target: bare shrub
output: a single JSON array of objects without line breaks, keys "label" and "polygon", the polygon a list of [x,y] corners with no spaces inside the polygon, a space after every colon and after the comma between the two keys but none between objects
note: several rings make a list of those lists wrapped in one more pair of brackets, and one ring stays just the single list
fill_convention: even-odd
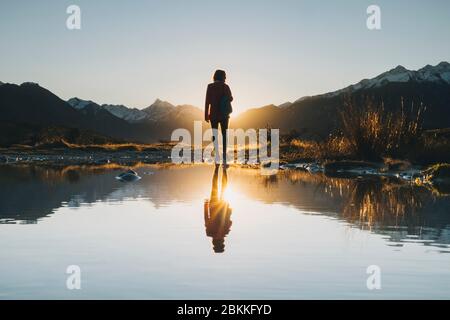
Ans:
[{"label": "bare shrub", "polygon": [[340,111],[342,123],[342,134],[348,141],[354,155],[359,158],[370,160],[379,160],[384,156],[395,157],[411,154],[417,146],[421,132],[422,115],[425,110],[422,104],[417,108],[412,105],[411,110],[407,113],[402,98],[400,111],[386,111],[385,107],[383,102],[377,104],[371,99],[365,99],[364,103],[359,105],[352,100],[347,99]]}]

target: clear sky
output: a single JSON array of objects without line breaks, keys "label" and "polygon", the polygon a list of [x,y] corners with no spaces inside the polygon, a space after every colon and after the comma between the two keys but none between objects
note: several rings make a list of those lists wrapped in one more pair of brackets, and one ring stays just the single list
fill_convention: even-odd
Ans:
[{"label": "clear sky", "polygon": [[[130,107],[144,108],[158,98],[177,104],[191,104],[203,107],[206,86],[216,68],[222,68],[228,72],[228,81],[235,97],[234,107],[236,111],[272,103],[279,104],[305,96],[328,92],[376,75],[400,64],[411,69],[450,60],[450,0],[370,0],[303,1],[299,0],[178,0],[133,0],[125,1],[103,0],[9,0],[1,0],[0,5],[0,81],[15,83],[30,81],[37,82],[65,99],[76,96],[102,103],[124,104]],[[371,31],[366,28],[366,9],[371,3],[381,6],[382,30]],[[66,25],[66,9],[71,3],[81,7],[81,30],[67,30]]]}]

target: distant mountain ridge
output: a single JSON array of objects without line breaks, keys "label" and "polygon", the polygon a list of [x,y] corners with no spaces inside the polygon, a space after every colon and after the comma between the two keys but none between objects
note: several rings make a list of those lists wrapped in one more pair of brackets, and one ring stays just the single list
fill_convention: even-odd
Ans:
[{"label": "distant mountain ridge", "polygon": [[123,105],[116,105],[106,104],[100,105],[92,101],[74,97],[66,101],[75,109],[81,111],[86,108],[93,108],[97,110],[103,110],[107,111],[113,115],[130,123],[147,122],[155,122],[167,120],[173,115],[177,115],[181,112],[185,113],[187,109],[195,114],[201,113],[201,109],[188,105],[183,105],[175,106],[168,102],[158,99],[156,99],[154,103],[147,107],[141,110],[136,108],[129,108]]},{"label": "distant mountain ridge", "polygon": [[131,123],[140,121],[146,119],[146,114],[138,109],[132,109],[122,105],[110,105],[106,104],[100,105],[90,100],[85,100],[75,97],[68,100],[67,103],[77,110],[82,111],[87,108],[91,107],[97,110],[103,110],[111,114],[116,117]]},{"label": "distant mountain ridge", "polygon": [[129,108],[123,105],[102,105],[103,109],[104,108],[115,116],[124,120],[131,123],[142,121],[146,119],[147,115],[146,113],[136,108]]},{"label": "distant mountain ridge", "polygon": [[75,97],[73,98],[72,98],[67,101],[71,106],[77,110],[81,110],[82,109],[88,105],[91,104],[95,104],[93,101],[89,100],[83,100]]},{"label": "distant mountain ridge", "polygon": [[[51,92],[35,83],[28,82],[20,85],[10,84],[5,84],[0,87],[0,134],[2,134],[1,129],[9,128],[13,127],[18,133],[17,137],[18,141],[14,140],[13,143],[20,143],[21,136],[18,132],[23,132],[23,135],[29,135],[31,131],[27,129],[31,126],[33,132],[42,132],[45,127],[57,127],[74,128],[86,131],[91,131],[111,138],[111,140],[130,140],[135,139],[138,135],[138,130],[125,121],[114,116],[105,110],[101,109],[94,103],[89,103],[79,110],[75,109],[65,101],[61,99]],[[7,131],[10,136],[11,131]],[[24,139],[28,137],[23,136]]]},{"label": "distant mountain ridge", "polygon": [[[282,134],[295,130],[307,138],[320,139],[326,137],[339,127],[339,109],[348,95],[361,101],[363,97],[370,97],[383,102],[387,110],[397,110],[402,100],[407,108],[422,103],[427,107],[423,125],[429,129],[450,127],[450,63],[442,62],[435,66],[428,65],[416,71],[412,71],[400,66],[383,73],[371,79],[366,79],[342,89],[332,92],[314,96],[301,98],[293,102],[287,102],[278,106],[272,105],[250,109],[231,119],[231,128],[264,128],[268,126],[280,129]],[[111,138],[137,142],[152,142],[160,140],[170,140],[171,133],[178,128],[185,128],[192,131],[194,121],[201,121],[204,128],[208,126],[203,120],[203,110],[194,106],[186,105],[175,106],[169,102],[158,99],[151,105],[141,110],[120,105],[106,104],[101,105],[93,101],[74,98],[64,101],[48,90],[35,83],[27,82],[19,85],[0,82],[0,134],[2,134],[1,125],[17,128],[23,125],[29,125],[41,127],[56,126],[92,131]]]},{"label": "distant mountain ridge", "polygon": [[389,83],[405,83],[410,82],[425,83],[429,82],[443,84],[450,84],[450,63],[446,62],[442,62],[435,66],[428,65],[416,71],[407,69],[400,65],[371,79],[365,79],[355,84],[340,90],[322,95],[323,96],[335,96],[344,92],[348,92],[366,89],[371,89],[378,88]]},{"label": "distant mountain ridge", "polygon": [[[95,140],[112,141],[118,140],[145,143],[149,143],[161,140],[170,140],[171,133],[178,128],[193,129],[193,121],[201,117],[202,113],[201,109],[185,106],[174,107],[172,112],[165,117],[158,120],[148,120],[132,123],[113,115],[107,108],[89,100],[84,100],[77,98],[70,99],[70,103],[61,99],[51,92],[35,83],[29,83],[18,84],[5,84],[0,87],[0,139],[1,145],[19,144],[35,140],[35,138],[30,139],[30,135],[39,136],[46,132],[56,132],[53,127],[78,129],[84,132],[94,132],[105,137],[103,138],[97,136]],[[58,130],[58,132],[75,132],[71,131]],[[185,115],[180,117],[180,113]]]},{"label": "distant mountain ridge", "polygon": [[402,100],[407,110],[422,104],[427,108],[424,114],[424,129],[450,128],[450,63],[442,62],[435,66],[428,65],[416,71],[409,70],[401,66],[394,68],[371,79],[365,79],[355,84],[333,92],[312,96],[303,97],[282,108],[274,108],[269,106],[247,110],[234,120],[231,126],[246,128],[260,128],[268,125],[274,128],[280,128],[280,132],[287,133],[293,130],[302,133],[305,138],[323,139],[340,127],[339,109],[346,99],[350,97],[363,103],[364,98],[370,98],[379,102],[383,101],[386,110],[399,110]]}]

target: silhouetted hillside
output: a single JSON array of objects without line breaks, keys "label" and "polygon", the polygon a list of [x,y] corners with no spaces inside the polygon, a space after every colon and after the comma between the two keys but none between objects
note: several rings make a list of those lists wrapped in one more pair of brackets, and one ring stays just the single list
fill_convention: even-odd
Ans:
[{"label": "silhouetted hillside", "polygon": [[339,110],[348,98],[363,107],[366,99],[370,98],[377,102],[383,102],[386,111],[399,111],[403,102],[405,112],[415,114],[418,107],[423,104],[426,108],[423,118],[423,125],[425,129],[437,129],[450,127],[450,64],[442,63],[435,67],[428,66],[416,71],[411,71],[398,67],[370,80],[364,80],[357,84],[335,92],[300,99],[288,106],[283,108],[271,106],[248,110],[236,118],[232,125],[236,127],[251,128],[262,128],[268,125],[274,128],[280,128],[282,133],[288,133],[293,130],[307,137],[316,138],[324,138],[340,127],[340,121]]},{"label": "silhouetted hillside", "polygon": [[[402,102],[406,113],[416,114],[417,109],[422,103],[426,108],[423,118],[424,129],[438,129],[450,127],[450,64],[443,62],[435,66],[427,66],[417,71],[412,71],[399,66],[372,79],[366,79],[356,84],[337,91],[311,97],[305,97],[292,103],[285,103],[280,106],[269,105],[248,110],[240,115],[232,117],[230,127],[235,128],[279,128],[282,133],[298,132],[302,137],[317,140],[326,138],[332,133],[341,128],[340,110],[347,99],[351,99],[355,105],[363,107],[366,99],[370,98],[378,103],[382,101],[386,111],[400,110]],[[29,138],[52,127],[77,129],[87,132],[94,132],[99,136],[139,143],[148,143],[164,140],[169,140],[174,129],[185,128],[193,132],[194,121],[202,121],[203,128],[209,127],[203,120],[203,110],[189,105],[176,106],[158,99],[150,106],[142,110],[128,108],[122,105],[100,105],[92,101],[72,98],[67,103],[48,90],[32,83],[25,83],[21,85],[6,84],[0,85],[0,122],[4,124],[1,130],[3,137],[0,141],[3,145],[10,143],[27,143],[34,138]]]}]

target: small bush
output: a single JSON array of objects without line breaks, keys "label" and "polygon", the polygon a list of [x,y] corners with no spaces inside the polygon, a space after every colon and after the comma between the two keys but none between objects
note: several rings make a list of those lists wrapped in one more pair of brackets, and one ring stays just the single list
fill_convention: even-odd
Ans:
[{"label": "small bush", "polygon": [[376,104],[372,99],[366,99],[364,105],[358,105],[353,101],[349,100],[345,102],[343,107],[340,111],[342,123],[342,134],[348,141],[352,150],[351,151],[357,158],[371,160],[380,160],[384,157],[404,157],[411,154],[417,147],[421,133],[422,114],[425,109],[421,106],[415,110],[413,105],[410,112],[406,112],[402,100],[400,112],[386,111],[383,102]]}]

